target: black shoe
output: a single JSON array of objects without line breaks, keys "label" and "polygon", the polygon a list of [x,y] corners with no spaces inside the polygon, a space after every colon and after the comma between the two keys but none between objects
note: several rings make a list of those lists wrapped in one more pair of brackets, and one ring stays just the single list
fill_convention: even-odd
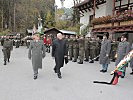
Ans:
[{"label": "black shoe", "polygon": [[71,61],[72,59],[73,58],[68,59]]},{"label": "black shoe", "polygon": [[37,78],[37,76],[34,76],[34,80],[38,79]]},{"label": "black shoe", "polygon": [[131,72],[130,75],[133,75],[133,72]]},{"label": "black shoe", "polygon": [[107,72],[107,70],[103,70],[103,73]]},{"label": "black shoe", "polygon": [[57,75],[60,80],[62,77],[60,73],[57,74]]},{"label": "black shoe", "polygon": [[113,62],[115,62],[115,59],[110,60]]},{"label": "black shoe", "polygon": [[88,62],[90,60],[86,59],[84,61]]},{"label": "black shoe", "polygon": [[97,61],[99,61],[99,59],[94,60]]},{"label": "black shoe", "polygon": [[9,58],[8,61],[9,62],[10,62]]},{"label": "black shoe", "polygon": [[92,60],[88,63],[94,63],[94,61]]},{"label": "black shoe", "polygon": [[4,65],[6,65],[6,61],[4,61]]},{"label": "black shoe", "polygon": [[83,64],[83,62],[78,62],[78,64]]},{"label": "black shoe", "polygon": [[121,78],[124,78],[124,76],[121,76]]},{"label": "black shoe", "polygon": [[54,72],[57,73],[56,69],[54,67]]},{"label": "black shoe", "polygon": [[99,71],[101,72],[105,71],[103,70],[103,69]]},{"label": "black shoe", "polygon": [[99,71],[104,73],[108,71],[106,70],[102,70],[104,69],[101,70]]},{"label": "black shoe", "polygon": [[74,62],[78,62],[75,60],[71,61]]}]

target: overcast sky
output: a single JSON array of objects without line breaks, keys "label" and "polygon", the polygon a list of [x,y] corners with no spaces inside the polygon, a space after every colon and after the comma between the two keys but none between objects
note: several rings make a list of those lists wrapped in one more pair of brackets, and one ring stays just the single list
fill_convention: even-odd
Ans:
[{"label": "overcast sky", "polygon": [[[73,0],[65,0],[64,5],[66,8],[71,8],[73,5]],[[58,7],[59,9],[61,7],[61,3],[60,0],[55,0],[56,4]]]}]

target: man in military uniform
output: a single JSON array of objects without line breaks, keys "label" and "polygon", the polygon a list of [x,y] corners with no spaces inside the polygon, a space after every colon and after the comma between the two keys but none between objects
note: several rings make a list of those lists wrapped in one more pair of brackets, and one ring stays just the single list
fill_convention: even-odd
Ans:
[{"label": "man in military uniform", "polygon": [[90,46],[89,48],[90,44],[90,40],[89,37],[86,37],[85,40],[85,60],[83,61],[89,61],[89,56],[90,54],[89,55],[90,50]]},{"label": "man in military uniform", "polygon": [[98,36],[96,39],[96,49],[95,53],[97,58],[96,59],[95,61],[98,61],[99,59],[99,57],[97,57],[101,54],[100,53],[101,42],[99,38]]},{"label": "man in military uniform", "polygon": [[27,36],[25,40],[27,48],[29,48],[31,40],[32,40],[32,37],[31,36]]},{"label": "man in military uniform", "polygon": [[84,53],[85,49],[84,44],[85,43],[83,35],[82,37],[81,35],[78,41],[79,45],[79,60],[78,64],[83,64],[84,58]]},{"label": "man in military uniform", "polygon": [[115,57],[118,45],[118,42],[114,40],[112,40],[111,47],[111,55],[110,55],[112,63],[113,62],[115,62],[116,58]]},{"label": "man in military uniform", "polygon": [[78,36],[74,36],[73,43],[73,55],[74,57],[73,62],[77,62],[78,56],[78,48],[79,50],[78,46],[79,48],[78,43]]},{"label": "man in military uniform", "polygon": [[[127,43],[127,37],[128,39],[127,34],[128,33],[124,33],[121,37],[121,43],[120,41],[118,46],[117,53],[117,57],[115,65],[117,66],[119,63],[124,57],[124,56],[128,54],[130,50],[130,45],[128,41]],[[127,64],[121,69],[124,71],[121,76],[121,78],[124,78],[126,69],[127,66],[128,68],[128,64]]]},{"label": "man in military uniform", "polygon": [[21,39],[20,34],[18,34],[16,35],[15,44],[16,48],[19,48],[21,41]]},{"label": "man in military uniform", "polygon": [[96,41],[94,36],[91,37],[90,46],[90,60],[92,60],[88,63],[94,63],[94,60],[93,60],[96,56]]},{"label": "man in military uniform", "polygon": [[2,36],[1,39],[1,44],[3,47],[4,41],[4,36]]},{"label": "man in military uniform", "polygon": [[11,49],[12,51],[13,49],[13,42],[9,39],[9,35],[8,37],[7,35],[4,41],[3,48],[2,50],[4,55],[4,65],[8,64],[7,63],[7,61],[10,62]]},{"label": "man in military uniform", "polygon": [[73,56],[73,37],[72,34],[68,40],[68,42],[69,54],[70,60],[72,60]]}]

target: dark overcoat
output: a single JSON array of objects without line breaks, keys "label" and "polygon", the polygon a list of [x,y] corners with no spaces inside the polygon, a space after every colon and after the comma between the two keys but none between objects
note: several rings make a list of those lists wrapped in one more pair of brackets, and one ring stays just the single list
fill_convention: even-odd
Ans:
[{"label": "dark overcoat", "polygon": [[111,46],[111,41],[109,40],[105,40],[103,41],[102,41],[100,53],[100,59],[99,57],[100,64],[109,64],[110,63],[109,56],[106,56],[110,54]]},{"label": "dark overcoat", "polygon": [[53,41],[52,48],[52,57],[55,57],[56,68],[60,68],[63,67],[64,63],[64,56],[67,55],[67,51],[66,42],[65,40],[61,40],[57,39]]}]

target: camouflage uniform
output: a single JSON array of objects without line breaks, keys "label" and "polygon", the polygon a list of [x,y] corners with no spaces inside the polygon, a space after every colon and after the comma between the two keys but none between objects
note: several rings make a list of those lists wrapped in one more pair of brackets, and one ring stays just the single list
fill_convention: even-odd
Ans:
[{"label": "camouflage uniform", "polygon": [[81,36],[79,40],[78,39],[79,47],[79,60],[78,64],[83,64],[84,57],[84,53],[85,49],[84,44],[85,41],[83,37]]},{"label": "camouflage uniform", "polygon": [[85,60],[83,61],[89,61],[89,56],[90,54],[89,55],[90,49],[89,45],[90,47],[90,42],[89,38],[85,38]]},{"label": "camouflage uniform", "polygon": [[90,63],[94,63],[94,60],[93,60],[96,56],[96,39],[95,41],[94,39],[90,41],[90,61],[91,59]]},{"label": "camouflage uniform", "polygon": [[74,58],[73,62],[76,62],[78,57],[78,38],[75,37],[73,40],[73,54]]},{"label": "camouflage uniform", "polygon": [[13,51],[13,42],[7,38],[4,40],[3,49],[2,49],[4,56],[4,65],[6,65],[7,60],[9,63],[11,52],[12,49]]},{"label": "camouflage uniform", "polygon": [[74,37],[70,36],[70,38],[68,40],[68,48],[70,60],[72,60],[73,56],[73,39],[72,38]]}]

